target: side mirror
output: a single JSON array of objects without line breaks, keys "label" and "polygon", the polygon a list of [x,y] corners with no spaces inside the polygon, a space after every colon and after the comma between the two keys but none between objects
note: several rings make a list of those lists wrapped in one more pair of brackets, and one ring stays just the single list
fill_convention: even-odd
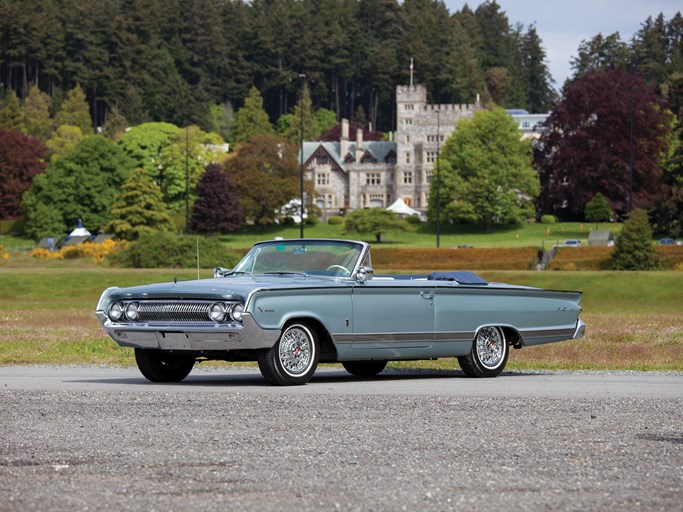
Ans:
[{"label": "side mirror", "polygon": [[373,269],[370,267],[360,266],[356,274],[356,281],[360,284],[365,284],[368,280],[372,279]]},{"label": "side mirror", "polygon": [[221,278],[226,276],[231,273],[232,269],[228,269],[223,267],[215,267],[213,271],[213,274],[214,278]]}]

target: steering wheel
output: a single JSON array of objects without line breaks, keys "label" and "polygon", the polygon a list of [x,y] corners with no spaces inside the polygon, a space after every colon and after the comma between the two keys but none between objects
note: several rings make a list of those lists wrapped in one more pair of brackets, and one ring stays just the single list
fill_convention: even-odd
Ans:
[{"label": "steering wheel", "polygon": [[344,276],[346,276],[350,275],[350,271],[345,267],[341,265],[335,264],[328,266],[326,270],[331,271],[338,271],[336,270],[342,271]]}]

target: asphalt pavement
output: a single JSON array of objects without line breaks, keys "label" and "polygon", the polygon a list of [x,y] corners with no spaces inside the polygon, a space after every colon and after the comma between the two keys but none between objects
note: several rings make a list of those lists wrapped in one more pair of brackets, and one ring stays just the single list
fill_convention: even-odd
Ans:
[{"label": "asphalt pavement", "polygon": [[281,388],[267,385],[255,368],[211,368],[194,370],[186,382],[170,385],[148,384],[134,368],[64,366],[0,367],[0,511],[159,511],[420,510],[683,510],[683,375],[630,372],[553,373],[507,372],[495,379],[468,379],[460,371],[390,370],[373,379],[356,379],[339,369],[321,369],[307,386]]}]

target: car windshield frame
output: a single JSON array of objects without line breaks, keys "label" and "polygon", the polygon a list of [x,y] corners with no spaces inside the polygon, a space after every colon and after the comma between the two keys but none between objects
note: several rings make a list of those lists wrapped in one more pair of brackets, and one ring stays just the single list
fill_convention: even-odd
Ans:
[{"label": "car windshield frame", "polygon": [[252,248],[232,270],[228,275],[263,275],[286,276],[296,275],[309,276],[347,277],[355,276],[361,266],[370,266],[369,244],[363,242],[347,240],[307,239],[284,239],[257,243]]}]

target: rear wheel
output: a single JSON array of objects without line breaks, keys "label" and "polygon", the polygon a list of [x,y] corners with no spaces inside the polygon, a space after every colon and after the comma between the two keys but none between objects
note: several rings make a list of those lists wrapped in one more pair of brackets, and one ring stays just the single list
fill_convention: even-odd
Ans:
[{"label": "rear wheel", "polygon": [[319,344],[317,332],[307,324],[302,322],[295,322],[286,326],[276,344],[259,358],[258,362],[260,370],[265,379],[275,385],[301,385],[308,382],[316,370],[319,357]]},{"label": "rear wheel", "polygon": [[383,361],[343,361],[342,364],[345,370],[353,375],[365,377],[375,376],[382,372],[387,365],[387,361]]},{"label": "rear wheel", "polygon": [[195,356],[172,354],[158,350],[135,348],[135,357],[138,368],[145,378],[153,382],[178,382],[183,380],[191,371],[195,363]]},{"label": "rear wheel", "polygon": [[472,348],[469,354],[465,356],[458,357],[458,361],[465,374],[471,377],[494,377],[501,373],[505,366],[509,355],[509,348],[503,332],[499,327],[483,327],[477,333],[473,342]]}]

